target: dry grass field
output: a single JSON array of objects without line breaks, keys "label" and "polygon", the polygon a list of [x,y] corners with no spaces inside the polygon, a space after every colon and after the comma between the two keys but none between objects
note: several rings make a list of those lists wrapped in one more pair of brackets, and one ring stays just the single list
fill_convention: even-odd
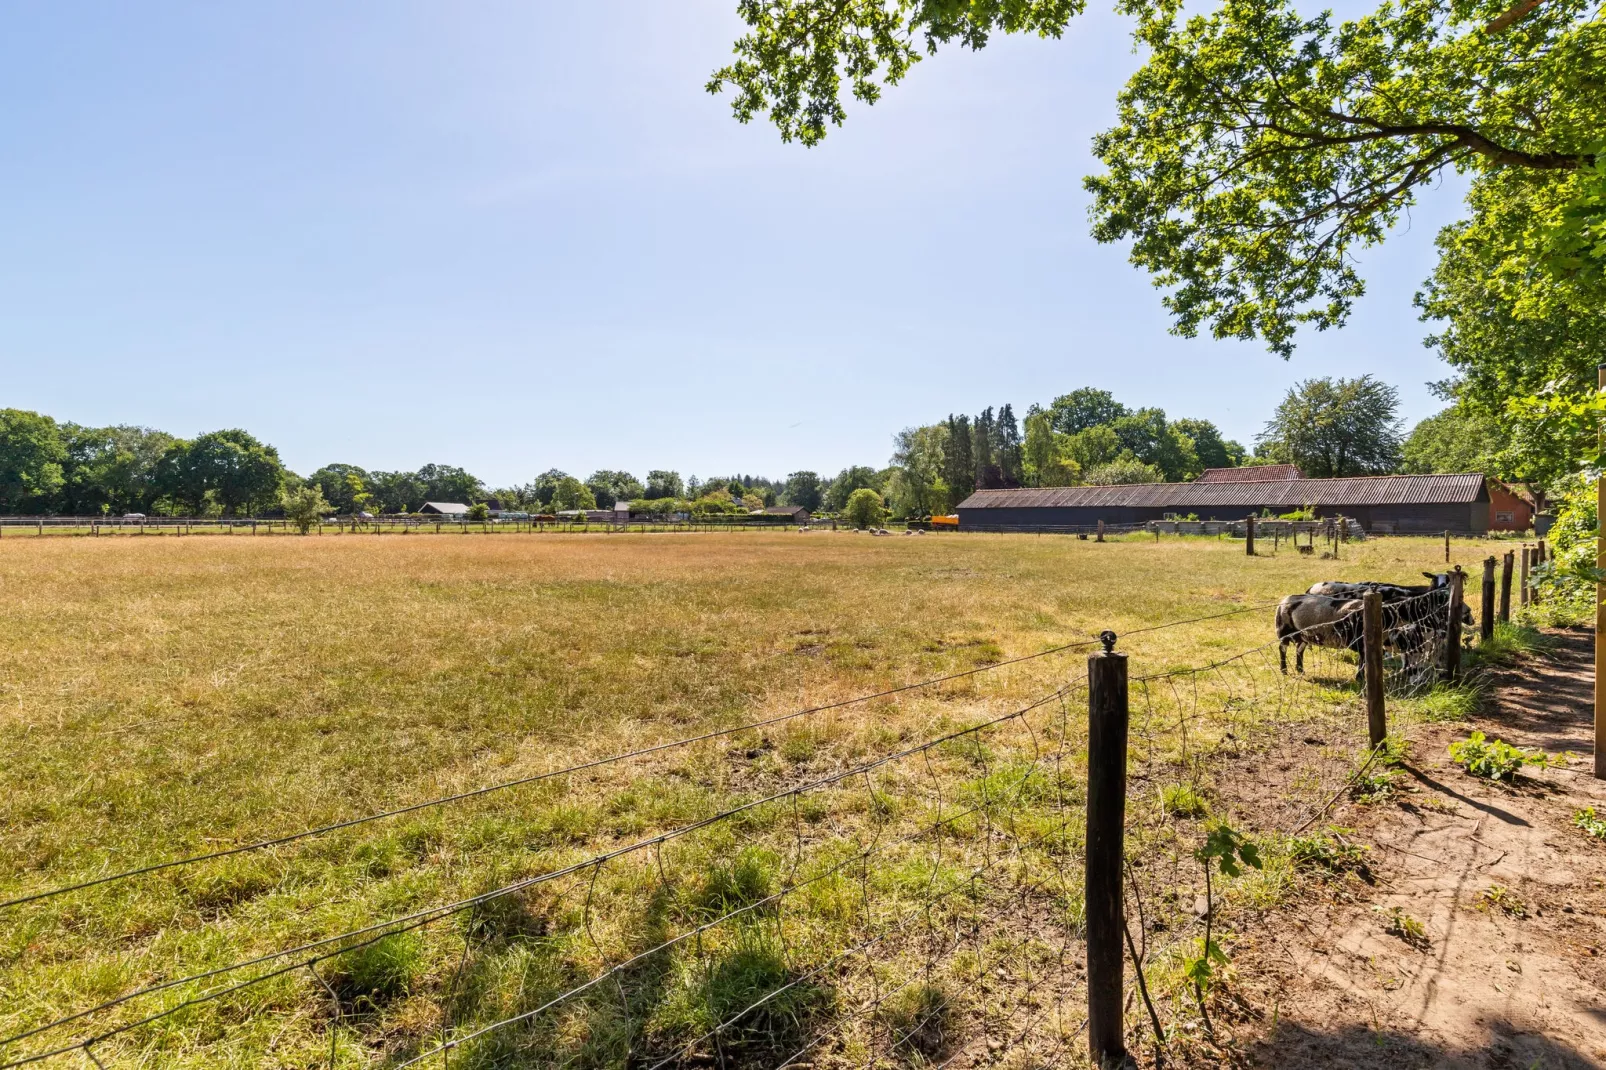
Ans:
[{"label": "dry grass field", "polygon": [[[139,866],[258,840],[1086,640],[1268,602],[1323,578],[1411,579],[1444,567],[1440,540],[1392,539],[1346,545],[1338,563],[1287,553],[1246,560],[1241,542],[972,535],[874,539],[846,532],[618,536],[17,539],[0,543],[0,900]],[[10,1036],[125,992],[498,888],[1035,701],[1081,674],[1086,650],[1074,650],[950,682],[258,852],[139,877],[0,911],[0,1036]],[[368,1066],[398,1062],[465,1028],[522,1011],[646,945],[786,883],[788,845],[808,822],[811,864],[868,822],[908,820],[937,794],[985,791],[1019,734],[999,737],[995,764],[951,748],[871,789],[770,806],[633,860],[500,899],[308,970],[296,970],[95,1045],[105,1066],[320,1066]],[[635,1065],[716,1025],[744,985],[762,994],[782,939],[786,962],[822,962],[866,921],[863,888],[821,878],[771,927],[710,931],[697,952],[647,961],[653,976],[581,1001],[454,1051],[453,1066]],[[1136,675],[1205,662],[1271,639],[1270,609],[1135,635],[1121,642]],[[0,1064],[165,1009],[203,989],[180,986],[0,1049]],[[752,1053],[819,1018],[834,998],[823,982],[797,985],[743,1033]],[[913,856],[877,867],[888,897],[936,878]],[[907,1029],[881,1023],[911,1057],[924,1050],[923,1016]],[[1456,560],[1474,573],[1489,543],[1456,543]],[[925,988],[904,988],[904,1016],[918,1015]],[[1043,857],[1071,853],[1047,831],[1037,838]],[[1061,922],[1077,909],[1067,884]]]}]

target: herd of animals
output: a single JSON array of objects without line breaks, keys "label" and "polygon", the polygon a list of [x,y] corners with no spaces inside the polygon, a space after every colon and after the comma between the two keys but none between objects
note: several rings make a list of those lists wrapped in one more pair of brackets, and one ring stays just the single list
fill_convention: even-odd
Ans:
[{"label": "herd of animals", "polygon": [[[1354,582],[1324,581],[1312,585],[1306,593],[1286,596],[1278,605],[1275,619],[1281,671],[1287,672],[1287,647],[1295,646],[1295,669],[1303,674],[1305,647],[1324,647],[1351,650],[1357,654],[1356,680],[1364,679],[1365,642],[1362,596],[1375,591],[1381,600],[1384,650],[1399,653],[1405,678],[1414,687],[1431,679],[1443,657],[1451,599],[1450,573],[1423,573],[1430,583],[1414,585],[1370,581]],[[1471,611],[1463,603],[1461,610],[1463,626],[1473,624]]]}]

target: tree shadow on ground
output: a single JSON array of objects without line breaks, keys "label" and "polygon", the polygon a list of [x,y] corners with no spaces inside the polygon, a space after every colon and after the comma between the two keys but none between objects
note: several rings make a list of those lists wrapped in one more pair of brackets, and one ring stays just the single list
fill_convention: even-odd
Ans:
[{"label": "tree shadow on ground", "polygon": [[1421,1068],[1456,1070],[1596,1070],[1606,1064],[1606,1054],[1585,1053],[1565,1043],[1499,1019],[1486,1024],[1484,1037],[1462,1037],[1462,1043],[1451,1046],[1436,1044],[1395,1031],[1352,1026],[1322,1031],[1294,1021],[1282,1020],[1268,1037],[1253,1046],[1251,1066],[1286,1070],[1313,1070],[1317,1068],[1341,1067],[1351,1070],[1415,1070]]}]

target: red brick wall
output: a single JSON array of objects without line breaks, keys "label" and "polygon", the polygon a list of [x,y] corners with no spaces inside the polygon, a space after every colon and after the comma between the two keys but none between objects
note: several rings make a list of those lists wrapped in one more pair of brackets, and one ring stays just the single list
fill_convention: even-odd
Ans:
[{"label": "red brick wall", "polygon": [[[1533,510],[1530,504],[1494,480],[1489,480],[1488,485],[1490,497],[1489,527],[1491,531],[1525,531],[1533,526]],[[1503,519],[1504,514],[1510,514],[1511,520]]]}]

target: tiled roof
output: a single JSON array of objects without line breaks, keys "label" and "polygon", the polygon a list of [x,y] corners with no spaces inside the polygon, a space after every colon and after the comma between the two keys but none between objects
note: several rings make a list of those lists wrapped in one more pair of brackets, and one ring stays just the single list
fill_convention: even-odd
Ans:
[{"label": "tiled roof", "polygon": [[1296,465],[1290,464],[1276,464],[1206,469],[1194,482],[1204,483],[1253,482],[1273,480],[1289,480],[1302,479],[1303,475]]},{"label": "tiled roof", "polygon": [[1298,506],[1369,506],[1373,505],[1470,503],[1477,500],[1485,479],[1478,473],[1440,475],[1410,475],[1213,483],[1173,483],[1021,489],[979,490],[959,504],[959,509],[1043,507],[1158,507],[1162,508]]}]

